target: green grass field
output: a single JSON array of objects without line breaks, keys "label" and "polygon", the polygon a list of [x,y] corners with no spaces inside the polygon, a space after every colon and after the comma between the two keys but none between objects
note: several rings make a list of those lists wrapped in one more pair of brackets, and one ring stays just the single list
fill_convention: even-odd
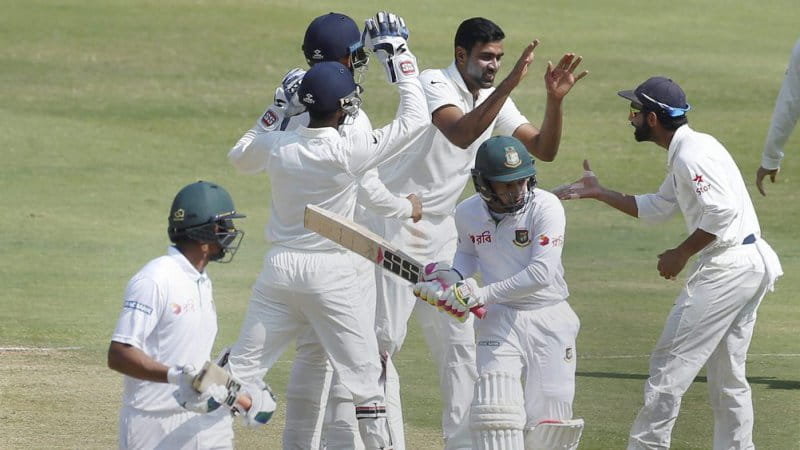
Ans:
[{"label": "green grass field", "polygon": [[[116,444],[117,414],[121,398],[121,376],[105,367],[105,354],[127,280],[145,263],[167,249],[166,219],[171,199],[181,186],[201,178],[226,185],[245,214],[247,237],[233,264],[212,266],[220,323],[217,348],[235,340],[266,246],[263,237],[270,187],[265,177],[239,177],[225,159],[226,151],[271,101],[273,89],[288,68],[306,65],[299,49],[307,22],[317,15],[336,9],[361,20],[383,8],[403,15],[411,29],[410,45],[423,68],[448,66],[452,58],[452,36],[462,19],[479,15],[493,19],[507,31],[505,73],[530,39],[542,40],[529,74],[513,96],[521,110],[538,126],[543,111],[545,63],[570,50],[585,56],[583,67],[592,71],[567,97],[562,147],[557,162],[538,164],[540,185],[548,188],[580,176],[583,157],[609,187],[633,193],[655,191],[664,176],[665,153],[658,146],[635,143],[627,119],[628,106],[615,91],[634,87],[650,75],[666,74],[682,84],[693,107],[690,118],[693,128],[712,133],[725,144],[741,167],[759,213],[763,233],[780,255],[786,275],[762,305],[747,365],[756,410],[755,441],[760,449],[800,449],[800,306],[795,292],[800,291],[800,241],[796,238],[800,216],[800,130],[794,133],[779,180],[763,199],[755,189],[754,178],[773,105],[800,22],[797,0],[761,2],[714,0],[636,3],[620,0],[557,2],[381,2],[215,1],[30,0],[0,2],[0,225],[4,230],[0,248],[0,448],[113,448]],[[587,420],[582,449],[623,449],[631,423],[640,405],[648,358],[681,283],[661,280],[655,269],[656,255],[686,237],[680,218],[660,227],[646,227],[596,202],[567,202],[568,233],[564,259],[573,307],[581,318],[575,414]],[[416,323],[397,361],[403,382],[407,441],[413,449],[440,448],[439,402],[433,367]],[[673,436],[674,449],[710,449],[713,425],[703,372],[687,394]],[[397,95],[375,63],[366,77],[365,107],[375,125],[385,124],[395,112]],[[280,448],[283,411],[264,429],[236,428],[238,448]],[[287,353],[267,377],[279,395],[285,390],[292,353]]]}]

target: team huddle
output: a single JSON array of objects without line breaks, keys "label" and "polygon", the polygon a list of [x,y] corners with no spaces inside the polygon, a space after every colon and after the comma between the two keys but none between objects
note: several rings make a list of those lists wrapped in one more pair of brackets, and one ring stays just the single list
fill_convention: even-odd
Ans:
[{"label": "team huddle", "polygon": [[[268,108],[228,152],[229,162],[242,174],[266,174],[272,189],[266,237],[270,244],[236,343],[208,363],[218,327],[207,263],[230,261],[244,235],[235,222],[243,218],[222,186],[202,181],[185,186],[175,197],[169,215],[169,253],[150,262],[130,280],[108,354],[108,366],[126,375],[119,431],[119,448],[232,448],[235,416],[257,427],[270,421],[277,405],[264,377],[291,343],[297,348],[286,393],[283,449],[405,449],[400,379],[391,360],[401,351],[411,316],[417,317],[439,373],[443,445],[445,449],[577,449],[585,422],[573,416],[579,319],[571,307],[561,259],[567,219],[561,201],[592,197],[643,221],[660,222],[681,211],[690,237],[659,256],[658,271],[664,278],[675,278],[693,254],[699,255],[653,353],[643,407],[632,426],[628,448],[667,448],[683,394],[701,368],[706,365],[715,419],[714,448],[752,448],[753,411],[744,365],[759,303],[782,271],[776,255],[760,235],[758,220],[735,163],[719,141],[688,128],[686,95],[670,78],[652,77],[633,90],[618,93],[631,103],[629,116],[637,141],[651,141],[667,150],[669,173],[657,193],[633,196],[605,189],[585,161],[583,178],[550,191],[537,187],[537,161],[553,162],[560,148],[563,99],[588,72],[577,72],[582,58],[570,52],[545,68],[545,114],[538,129],[520,112],[510,95],[526,76],[539,41],[528,44],[508,75],[497,83],[505,33],[485,17],[466,19],[455,32],[453,63],[447,68],[421,71],[408,43],[410,31],[401,17],[381,11],[361,28],[350,17],[335,12],[318,17],[309,24],[301,47],[310,68],[288,70]],[[303,226],[308,204],[357,222],[427,266],[414,285]],[[371,56],[384,68],[386,80],[400,92],[396,117],[382,128],[374,128],[362,105],[360,80]],[[470,180],[477,194],[458,202]]]}]

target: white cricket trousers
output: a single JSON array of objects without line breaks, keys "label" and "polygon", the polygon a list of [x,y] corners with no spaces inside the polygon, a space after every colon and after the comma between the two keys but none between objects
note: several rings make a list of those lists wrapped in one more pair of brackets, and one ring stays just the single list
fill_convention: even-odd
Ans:
[{"label": "white cricket trousers", "polygon": [[745,376],[745,362],[755,325],[757,308],[772,283],[765,271],[765,263],[755,244],[734,247],[701,256],[689,274],[686,285],[678,297],[668,317],[663,331],[650,359],[649,377],[644,386],[644,403],[631,428],[628,449],[665,449],[670,447],[671,432],[678,415],[682,397],[702,367],[706,365],[709,395],[714,417],[714,449],[752,449],[753,410],[750,387]]},{"label": "white cricket trousers", "polygon": [[[383,390],[379,383],[381,365],[374,330],[370,323],[362,320],[365,299],[359,293],[356,273],[351,253],[343,251],[306,251],[275,246],[266,255],[264,268],[256,283],[238,340],[233,347],[229,360],[232,372],[243,380],[261,379],[293,340],[311,328],[317,336],[341,382],[352,394],[355,405],[385,405]],[[312,448],[305,444],[309,429],[287,429],[284,434],[284,448]],[[320,412],[318,408],[307,413],[308,421],[319,420]]]},{"label": "white cricket trousers", "polygon": [[[463,449],[472,448],[469,430],[469,411],[476,379],[474,330],[472,316],[464,324],[415,297],[410,283],[381,269],[377,277],[377,298],[375,326],[380,350],[395,355],[402,347],[407,331],[407,323],[414,311],[423,331],[424,336],[438,370],[441,398],[443,404],[442,425],[446,449]],[[382,235],[399,248],[424,264],[435,261],[451,264],[455,254],[457,234],[453,217],[449,216],[424,216],[417,224],[407,220],[386,218]]]},{"label": "white cricket trousers", "polygon": [[120,411],[119,442],[119,448],[125,450],[169,450],[180,449],[185,450],[208,449],[220,450],[233,448],[234,435],[230,411],[222,407],[209,414],[200,414],[183,410],[175,412],[153,412],[143,411],[127,406],[123,406]]},{"label": "white cricket trousers", "polygon": [[[286,418],[284,432],[284,442],[292,442],[293,447],[307,449],[327,448],[334,449],[363,449],[351,394],[340,381],[329,362],[325,351],[319,339],[309,326],[297,339],[296,352],[286,393]],[[362,306],[360,321],[374,329],[375,309],[375,266],[371,261],[349,252],[356,269]],[[393,439],[399,438],[393,435]]]},{"label": "white cricket trousers", "polygon": [[523,380],[526,418],[526,428],[531,428],[544,419],[557,419],[566,420],[572,418],[572,404],[575,392],[576,350],[576,340],[580,326],[580,321],[566,300],[555,304],[528,310],[517,309],[500,304],[489,305],[484,319],[476,321],[477,347],[477,366],[479,375],[489,372],[504,372]]}]

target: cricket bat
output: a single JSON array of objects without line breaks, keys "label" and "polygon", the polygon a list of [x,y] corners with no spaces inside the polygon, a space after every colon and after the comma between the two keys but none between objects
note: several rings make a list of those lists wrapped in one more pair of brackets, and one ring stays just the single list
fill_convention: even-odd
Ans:
[{"label": "cricket bat", "polygon": [[[304,220],[305,227],[337,243],[383,268],[412,283],[420,282],[424,273],[424,265],[394,246],[390,242],[363,226],[355,223],[347,218],[314,205],[308,204],[305,209]],[[483,318],[486,312],[484,306],[476,306],[470,310],[479,318]]]}]

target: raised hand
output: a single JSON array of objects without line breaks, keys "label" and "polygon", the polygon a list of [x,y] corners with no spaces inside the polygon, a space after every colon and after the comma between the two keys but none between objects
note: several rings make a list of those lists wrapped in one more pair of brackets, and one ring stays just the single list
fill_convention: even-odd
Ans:
[{"label": "raised hand", "polygon": [[407,41],[409,32],[402,17],[385,11],[379,11],[374,18],[370,18],[365,21],[365,27],[362,37],[365,46],[373,52],[383,65],[390,83],[396,83],[401,80],[410,77],[414,77],[419,74],[416,59],[408,48]]},{"label": "raised hand", "polygon": [[602,192],[603,188],[600,184],[598,178],[590,168],[588,160],[584,160],[583,163],[584,172],[582,177],[578,180],[572,183],[559,186],[551,191],[561,200],[567,200],[585,198],[597,198]]},{"label": "raised hand", "polygon": [[306,72],[305,70],[299,68],[295,68],[287,72],[282,81],[280,86],[276,87],[274,98],[274,104],[279,107],[284,109],[284,113],[285,117],[291,117],[302,113],[306,110],[305,105],[300,102],[298,96],[298,92]]},{"label": "raised hand", "polygon": [[539,40],[534,40],[526,47],[509,74],[505,78],[504,83],[511,83],[511,87],[512,89],[518,85],[524,78],[527,74],[528,68],[533,61],[535,56],[534,53],[535,49],[539,44]]},{"label": "raised hand", "polygon": [[544,77],[545,85],[548,96],[558,100],[562,100],[575,84],[587,75],[588,71],[585,70],[577,75],[573,74],[582,61],[582,56],[577,56],[573,53],[566,53],[561,59],[555,67],[549,61]]}]

